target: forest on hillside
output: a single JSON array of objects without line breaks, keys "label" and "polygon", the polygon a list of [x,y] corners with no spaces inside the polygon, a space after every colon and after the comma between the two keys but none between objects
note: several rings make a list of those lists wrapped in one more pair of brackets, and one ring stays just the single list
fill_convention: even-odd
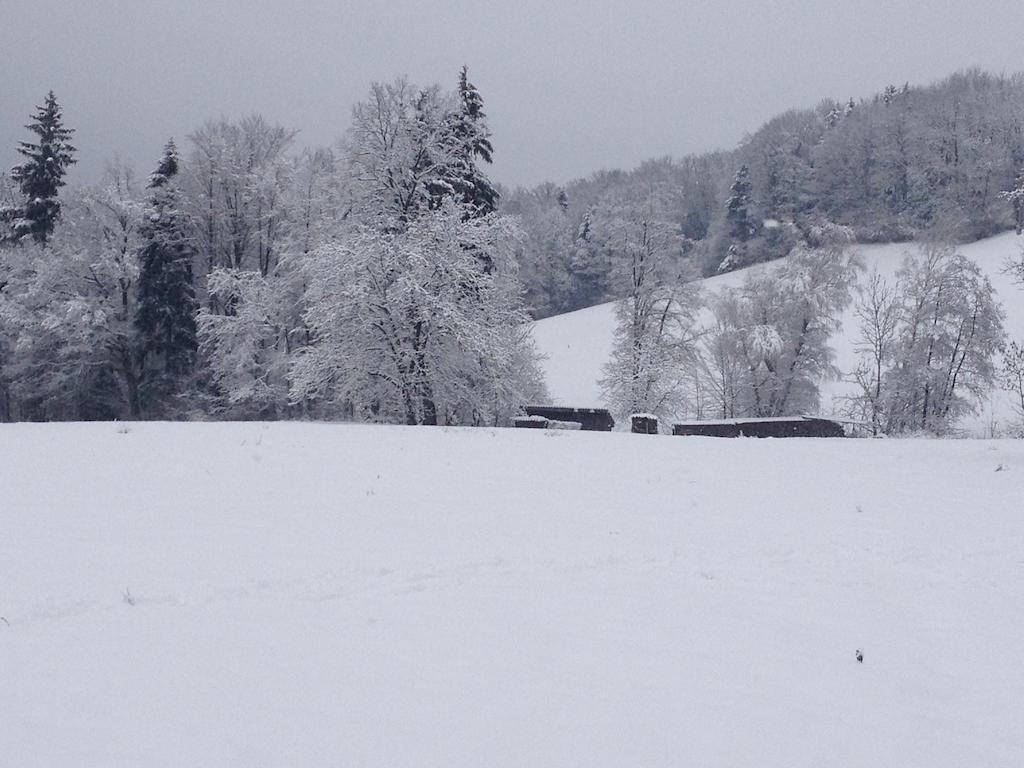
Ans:
[{"label": "forest on hillside", "polygon": [[[631,413],[777,416],[816,411],[821,380],[838,375],[829,341],[843,309],[864,301],[866,354],[853,414],[879,431],[945,431],[1003,376],[1024,404],[1024,353],[1011,344],[1002,370],[997,358],[1006,344],[1002,310],[987,279],[952,246],[1022,224],[1024,213],[1024,79],[968,71],[926,88],[890,86],[873,98],[784,112],[728,152],[645,163],[633,171],[603,171],[569,184],[503,191],[484,172],[496,151],[481,96],[463,68],[453,89],[401,80],[372,84],[335,147],[298,149],[293,130],[260,117],[208,120],[177,144],[170,139],[147,176],[116,162],[95,185],[66,185],[66,172],[77,161],[73,127],[52,91],[29,120],[19,166],[0,178],[0,420],[309,418],[438,425],[499,425],[546,394],[529,320],[616,298],[619,327],[602,386],[618,417]],[[851,244],[916,238],[928,244],[902,267],[897,286],[870,281],[875,293],[858,297],[858,268]],[[703,297],[695,278],[789,256],[778,270],[748,277],[739,291]],[[710,327],[697,321],[704,308],[715,318]]]},{"label": "forest on hillside", "polygon": [[608,170],[560,186],[549,183],[505,193],[501,209],[518,217],[527,237],[519,257],[529,305],[535,317],[545,317],[621,297],[625,292],[614,276],[614,251],[592,233],[594,220],[621,215],[624,209],[674,225],[680,238],[680,251],[691,268],[704,276],[782,257],[799,244],[814,245],[817,231],[827,223],[849,226],[857,243],[878,243],[926,238],[956,243],[972,241],[1020,225],[1024,160],[1024,75],[1001,76],[970,69],[928,86],[889,85],[868,99],[825,100],[812,109],[792,109],[773,118],[731,150],[681,158],[652,159],[632,171]]}]

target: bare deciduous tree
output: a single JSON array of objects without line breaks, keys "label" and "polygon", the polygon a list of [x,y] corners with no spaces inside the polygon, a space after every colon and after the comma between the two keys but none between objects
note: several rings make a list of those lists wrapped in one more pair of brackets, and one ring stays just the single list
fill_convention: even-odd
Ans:
[{"label": "bare deciduous tree", "polygon": [[653,414],[663,419],[681,415],[686,392],[684,384],[686,369],[691,362],[696,334],[695,319],[699,304],[699,291],[680,259],[680,238],[675,227],[657,216],[652,207],[625,204],[596,212],[592,224],[612,260],[617,283],[625,287],[628,296],[616,305],[617,322],[611,359],[604,366],[601,386],[613,411],[623,418],[635,413]]},{"label": "bare deciduous tree", "polygon": [[854,346],[860,357],[852,377],[858,388],[858,392],[852,399],[858,416],[865,419],[871,426],[872,434],[877,435],[882,430],[886,409],[883,394],[884,375],[892,361],[898,336],[900,316],[900,307],[896,288],[889,284],[876,270],[871,273],[856,302],[854,310],[859,324],[858,336]]}]

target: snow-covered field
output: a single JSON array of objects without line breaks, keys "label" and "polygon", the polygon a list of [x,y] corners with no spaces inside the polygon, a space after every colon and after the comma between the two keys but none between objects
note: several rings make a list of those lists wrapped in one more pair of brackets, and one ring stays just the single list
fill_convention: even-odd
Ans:
[{"label": "snow-covered field", "polygon": [[1024,510],[1024,441],[724,440],[594,433],[245,423],[241,424],[3,425],[0,433],[0,766],[27,766],[646,766],[1019,766],[1024,755]]},{"label": "snow-covered field", "polygon": [[[610,357],[615,323],[613,304],[605,304],[546,319],[534,323],[534,336],[539,350],[546,358],[544,365],[548,388],[556,404],[593,407],[603,405],[599,383],[602,367]],[[1010,337],[1019,341],[1024,340],[1024,286],[1017,285],[1004,270],[1007,259],[1020,257],[1024,239],[1011,233],[961,246],[958,250],[976,263],[990,277],[1007,314],[1005,326]],[[990,400],[982,405],[977,416],[964,420],[963,428],[985,437],[1004,428],[1014,420],[1012,400],[1006,392],[994,392]],[[892,281],[906,251],[916,248],[913,244],[886,244],[856,248],[866,268],[861,281],[875,268]],[[844,375],[855,370],[857,357],[854,346],[858,331],[852,306],[845,315],[842,332],[833,338],[837,366]],[[822,385],[822,415],[830,415],[836,410],[835,397],[853,392],[851,385],[842,381],[829,381]],[[708,292],[741,284],[747,269],[703,280],[702,284]]]}]

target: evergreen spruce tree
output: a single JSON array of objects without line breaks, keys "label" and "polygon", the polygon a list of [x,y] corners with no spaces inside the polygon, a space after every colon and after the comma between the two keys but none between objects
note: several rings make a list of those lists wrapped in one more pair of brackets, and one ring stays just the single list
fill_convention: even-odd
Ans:
[{"label": "evergreen spruce tree", "polygon": [[754,234],[755,230],[750,219],[748,208],[751,202],[751,187],[748,167],[744,164],[739,169],[730,188],[730,195],[726,204],[726,215],[727,235],[734,241],[745,243]]},{"label": "evergreen spruce tree", "polygon": [[[158,167],[151,177],[148,186],[150,193],[146,218],[141,229],[144,244],[140,252],[140,272],[137,284],[137,308],[135,323],[140,339],[140,351],[150,362],[148,368],[162,368],[161,374],[171,378],[186,374],[193,366],[197,347],[196,328],[197,304],[193,287],[192,262],[194,251],[187,234],[185,218],[179,208],[177,190],[172,180],[178,171],[178,158],[173,139],[166,146]],[[152,365],[152,355],[157,356],[160,364]]]},{"label": "evergreen spruce tree", "polygon": [[38,243],[46,243],[53,231],[61,210],[58,194],[60,187],[65,185],[64,176],[68,167],[75,162],[74,155],[76,149],[69,142],[74,130],[64,127],[61,110],[54,94],[51,90],[31,123],[25,127],[37,135],[37,142],[21,142],[18,151],[27,161],[12,169],[11,176],[20,189],[24,200],[23,208],[6,211],[4,218],[9,220],[12,237],[17,240],[30,236]]},{"label": "evergreen spruce tree", "polygon": [[454,115],[453,126],[454,139],[458,142],[462,154],[458,175],[453,184],[458,196],[479,216],[493,213],[498,207],[499,194],[477,164],[477,159],[489,164],[492,160],[493,150],[483,108],[483,100],[475,86],[469,82],[467,69],[464,65],[460,73],[458,89],[459,111]]},{"label": "evergreen spruce tree", "polygon": [[842,120],[844,116],[843,112],[839,104],[837,102],[825,115],[824,121],[827,128],[835,128]]}]

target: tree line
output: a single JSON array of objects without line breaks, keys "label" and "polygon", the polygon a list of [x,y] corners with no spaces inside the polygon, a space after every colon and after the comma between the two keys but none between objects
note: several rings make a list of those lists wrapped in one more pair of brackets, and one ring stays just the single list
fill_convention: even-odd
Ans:
[{"label": "tree line", "polygon": [[[928,88],[890,87],[873,99],[791,112],[771,121],[732,152],[647,163],[631,173],[605,172],[569,185],[505,192],[483,172],[494,152],[481,96],[463,68],[454,90],[416,86],[403,79],[371,86],[337,148],[295,149],[295,132],[257,117],[209,121],[189,135],[182,151],[170,140],[147,179],[113,163],[98,185],[63,189],[77,151],[55,95],[49,94],[28,126],[33,137],[18,147],[24,161],[0,181],[0,420],[151,418],[323,418],[414,424],[503,424],[526,403],[546,398],[528,321],[535,316],[617,298],[615,339],[601,386],[617,417],[649,412],[666,419],[782,416],[819,410],[821,382],[838,375],[829,341],[851,304],[860,323],[855,393],[843,407],[878,432],[946,431],[996,384],[1024,397],[1020,346],[1004,344],[1001,309],[986,278],[953,245],[1023,223],[1024,183],[1013,169],[1020,166],[1024,80],[967,72]],[[875,274],[865,278],[851,247],[858,242],[913,237],[921,241],[891,285]],[[705,295],[696,278],[784,256],[788,259],[749,273],[737,288]]]},{"label": "tree line", "polygon": [[294,132],[255,116],[236,121],[209,121],[191,134],[184,153],[171,140],[147,180],[121,165],[111,165],[100,184],[61,192],[77,151],[55,95],[49,94],[28,126],[35,139],[21,143],[22,162],[0,186],[0,418],[11,420],[143,418],[341,418],[416,424],[497,424],[507,419],[525,400],[544,397],[514,254],[521,235],[515,221],[498,210],[499,193],[482,170],[493,152],[482,99],[463,69],[453,91],[401,81],[375,85],[355,108],[344,139],[337,149],[295,150]]},{"label": "tree line", "polygon": [[846,226],[857,243],[927,240],[962,244],[1024,224],[1024,75],[1000,76],[969,69],[930,86],[890,85],[868,99],[823,102],[814,108],[783,112],[744,139],[736,149],[674,159],[652,159],[632,171],[605,171],[561,185],[548,183],[510,191],[504,195],[503,209],[518,216],[525,234],[519,257],[530,309],[535,317],[544,317],[619,298],[628,292],[628,285],[617,278],[612,262],[616,255],[588,236],[595,218],[625,200],[649,204],[679,234],[679,252],[703,277],[779,258],[800,246],[813,248],[815,233],[828,224]]},{"label": "tree line", "polygon": [[1021,404],[1019,415],[1024,428],[1024,358],[1017,343],[1008,344],[1003,326],[1005,314],[988,277],[950,244],[931,240],[908,250],[893,282],[874,272],[865,276],[850,228],[832,225],[814,231],[812,244],[797,245],[784,260],[746,273],[738,285],[708,292],[678,274],[678,234],[649,208],[625,208],[603,214],[591,225],[594,238],[614,238],[627,295],[617,303],[613,350],[601,383],[605,399],[620,418],[636,413],[652,414],[662,420],[774,417],[821,412],[821,383],[840,377],[831,340],[840,329],[844,312],[853,307],[857,366],[849,375],[854,390],[836,405],[848,418],[865,423],[874,434],[951,433],[960,417],[976,412],[981,400],[997,386],[1010,391]]}]

